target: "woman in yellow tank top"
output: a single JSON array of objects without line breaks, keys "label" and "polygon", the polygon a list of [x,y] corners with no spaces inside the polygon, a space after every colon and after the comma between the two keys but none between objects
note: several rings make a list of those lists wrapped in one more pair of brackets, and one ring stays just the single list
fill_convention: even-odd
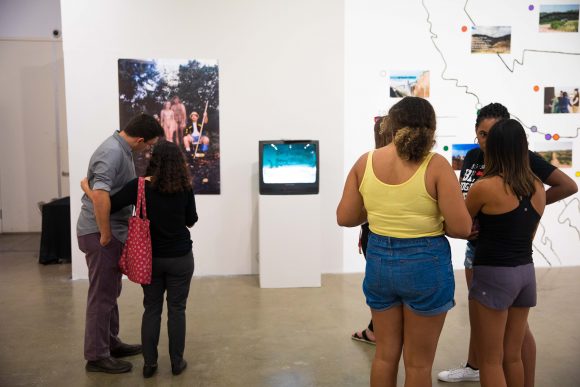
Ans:
[{"label": "woman in yellow tank top", "polygon": [[434,142],[435,124],[435,112],[428,101],[418,97],[405,97],[389,110],[388,128],[393,136],[393,143],[361,156],[349,173],[337,211],[338,225],[349,227],[358,226],[368,220],[371,232],[368,239],[366,268],[363,289],[372,313],[377,347],[371,371],[371,386],[396,386],[398,363],[403,352],[405,366],[406,386],[430,386],[432,365],[438,340],[448,310],[454,306],[454,283],[449,244],[444,235],[465,239],[471,231],[471,219],[465,205],[456,176],[447,160],[441,156],[430,152]]}]

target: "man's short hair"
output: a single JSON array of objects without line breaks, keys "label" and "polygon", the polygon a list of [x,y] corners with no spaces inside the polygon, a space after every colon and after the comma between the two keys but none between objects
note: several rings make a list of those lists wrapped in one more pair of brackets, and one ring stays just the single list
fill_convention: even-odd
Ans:
[{"label": "man's short hair", "polygon": [[164,131],[159,122],[153,117],[149,115],[145,114],[139,114],[131,119],[130,121],[123,130],[126,134],[132,137],[144,138],[144,141],[148,141],[158,137],[164,136]]}]

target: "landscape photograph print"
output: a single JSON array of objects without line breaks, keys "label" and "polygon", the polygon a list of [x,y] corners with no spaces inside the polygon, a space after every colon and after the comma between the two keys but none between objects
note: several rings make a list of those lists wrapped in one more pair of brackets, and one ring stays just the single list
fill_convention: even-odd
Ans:
[{"label": "landscape photograph print", "polygon": [[539,32],[578,32],[579,14],[580,4],[540,4],[539,21]]},{"label": "landscape photograph print", "polygon": [[497,54],[509,54],[511,51],[511,26],[472,26],[471,32],[472,30],[471,53]]},{"label": "landscape photograph print", "polygon": [[421,71],[392,71],[389,78],[389,94],[391,98],[402,98],[408,96],[412,96],[424,98],[429,98],[430,90],[430,71],[419,70]]}]

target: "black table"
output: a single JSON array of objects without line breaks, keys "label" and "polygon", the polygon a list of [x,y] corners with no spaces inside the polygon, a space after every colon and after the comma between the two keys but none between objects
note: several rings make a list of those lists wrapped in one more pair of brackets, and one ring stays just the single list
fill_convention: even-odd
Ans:
[{"label": "black table", "polygon": [[39,257],[39,263],[45,264],[71,262],[71,240],[70,217],[70,197],[64,197],[43,205],[42,210],[42,227]]}]

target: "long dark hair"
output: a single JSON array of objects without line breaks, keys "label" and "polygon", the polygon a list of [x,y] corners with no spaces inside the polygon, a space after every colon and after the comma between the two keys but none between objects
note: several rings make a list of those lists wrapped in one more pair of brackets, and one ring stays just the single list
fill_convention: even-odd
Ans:
[{"label": "long dark hair", "polygon": [[427,100],[417,97],[406,97],[391,107],[389,111],[386,126],[392,137],[399,157],[405,160],[414,161],[420,161],[427,155],[434,145],[434,138],[436,126],[436,118],[434,110],[432,106]]},{"label": "long dark hair", "polygon": [[192,189],[191,178],[189,174],[185,160],[181,151],[178,146],[171,142],[164,140],[160,140],[154,147],[146,174],[147,176],[151,176],[152,187],[162,193],[174,193],[187,191]]},{"label": "long dark hair", "polygon": [[537,178],[533,173],[530,167],[528,145],[524,129],[520,123],[513,119],[506,119],[496,122],[490,130],[486,141],[485,164],[484,177],[498,176],[502,177],[507,191],[511,190],[516,195],[520,197],[527,197],[532,195],[536,192],[535,182]]}]

